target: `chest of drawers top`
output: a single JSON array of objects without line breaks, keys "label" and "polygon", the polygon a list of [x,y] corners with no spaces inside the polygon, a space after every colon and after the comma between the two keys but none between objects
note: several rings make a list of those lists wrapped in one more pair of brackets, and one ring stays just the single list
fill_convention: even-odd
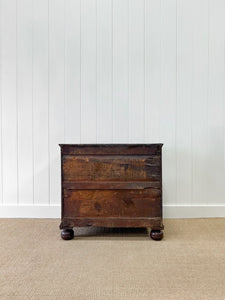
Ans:
[{"label": "chest of drawers top", "polygon": [[116,155],[120,154],[141,155],[149,154],[152,155],[159,155],[162,147],[163,145],[162,143],[158,143],[156,144],[58,144],[61,148],[61,153],[64,154],[73,154],[77,155],[88,154],[93,155],[100,154],[107,155],[105,154]]}]

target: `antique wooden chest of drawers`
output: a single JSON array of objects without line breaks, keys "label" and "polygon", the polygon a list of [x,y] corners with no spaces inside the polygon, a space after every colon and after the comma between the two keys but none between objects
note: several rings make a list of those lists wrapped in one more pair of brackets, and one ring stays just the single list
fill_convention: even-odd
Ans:
[{"label": "antique wooden chest of drawers", "polygon": [[78,226],[82,227],[89,226],[116,227],[150,227],[151,231],[150,235],[152,239],[159,240],[163,238],[162,207],[162,185],[161,154],[162,144],[61,144],[61,167],[62,189],[62,209],[60,229],[62,229],[61,236],[64,239],[72,239],[74,236],[73,227]]}]

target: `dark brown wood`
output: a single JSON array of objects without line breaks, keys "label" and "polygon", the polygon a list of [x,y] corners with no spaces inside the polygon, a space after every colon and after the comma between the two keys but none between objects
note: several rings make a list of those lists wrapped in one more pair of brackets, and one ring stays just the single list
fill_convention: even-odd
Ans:
[{"label": "dark brown wood", "polygon": [[60,229],[63,229],[62,238],[70,239],[71,229],[75,226],[92,226],[115,227],[151,227],[155,233],[152,238],[156,239],[160,236],[159,231],[163,229],[162,218],[162,189],[161,152],[162,144],[106,144],[88,145],[61,145],[62,199],[62,209]]},{"label": "dark brown wood", "polygon": [[66,199],[64,203],[64,217],[71,217],[73,216],[78,217],[125,217],[140,217],[138,216],[147,217],[149,216],[156,217],[160,214],[160,205],[155,205],[155,203],[160,201],[161,196],[161,192],[157,189],[148,189],[146,190],[64,190],[64,199]]},{"label": "dark brown wood", "polygon": [[154,230],[156,229],[152,230],[151,229],[150,236],[153,240],[161,240],[163,237],[163,231],[159,230]]},{"label": "dark brown wood", "polygon": [[101,180],[113,181],[117,180],[122,181],[151,180],[160,180],[160,161],[159,156],[153,157],[149,156],[133,155],[117,155],[119,156],[111,155],[104,156],[98,155],[85,155],[79,156],[65,155],[63,158],[63,168],[64,180],[68,181],[72,180],[81,181],[89,180],[90,181],[103,181]]},{"label": "dark brown wood", "polygon": [[128,155],[161,155],[161,149],[163,145],[164,144],[60,144],[61,150],[63,155],[67,154],[70,155],[98,155],[96,154],[105,155],[121,155],[119,154]]},{"label": "dark brown wood", "polygon": [[160,230],[164,229],[161,218],[144,218],[140,217],[136,218],[132,217],[127,218],[115,217],[91,217],[87,218],[83,217],[75,217],[73,218],[65,217],[60,225],[60,229],[67,228],[72,228],[77,226],[80,227],[87,227],[91,226],[102,227],[132,227],[136,228],[141,227],[154,227],[155,230]]},{"label": "dark brown wood", "polygon": [[73,229],[63,229],[61,233],[61,235],[62,239],[67,240],[69,240],[73,238],[74,237],[74,233]]},{"label": "dark brown wood", "polygon": [[160,191],[160,182],[158,181],[132,181],[128,182],[112,181],[64,181],[63,184],[63,188],[67,189],[68,190],[72,189],[73,190],[79,189],[90,190],[94,190],[98,189],[98,190],[119,189],[151,189],[149,188],[155,189],[159,189]]}]

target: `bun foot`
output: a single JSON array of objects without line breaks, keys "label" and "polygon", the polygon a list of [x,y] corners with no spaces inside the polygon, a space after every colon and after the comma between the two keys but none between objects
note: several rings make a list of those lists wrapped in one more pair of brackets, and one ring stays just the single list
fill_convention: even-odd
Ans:
[{"label": "bun foot", "polygon": [[154,240],[161,240],[163,237],[163,231],[159,230],[151,230],[150,235],[150,237]]},{"label": "bun foot", "polygon": [[63,229],[61,233],[61,238],[65,240],[68,240],[73,239],[74,235],[74,233],[73,229]]}]

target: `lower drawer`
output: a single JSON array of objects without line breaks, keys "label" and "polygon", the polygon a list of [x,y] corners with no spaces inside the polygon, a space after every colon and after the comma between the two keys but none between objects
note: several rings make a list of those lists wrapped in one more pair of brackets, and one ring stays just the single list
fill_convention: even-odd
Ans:
[{"label": "lower drawer", "polygon": [[63,192],[63,216],[66,217],[161,217],[161,192],[159,189],[127,190],[72,190],[64,189]]}]

